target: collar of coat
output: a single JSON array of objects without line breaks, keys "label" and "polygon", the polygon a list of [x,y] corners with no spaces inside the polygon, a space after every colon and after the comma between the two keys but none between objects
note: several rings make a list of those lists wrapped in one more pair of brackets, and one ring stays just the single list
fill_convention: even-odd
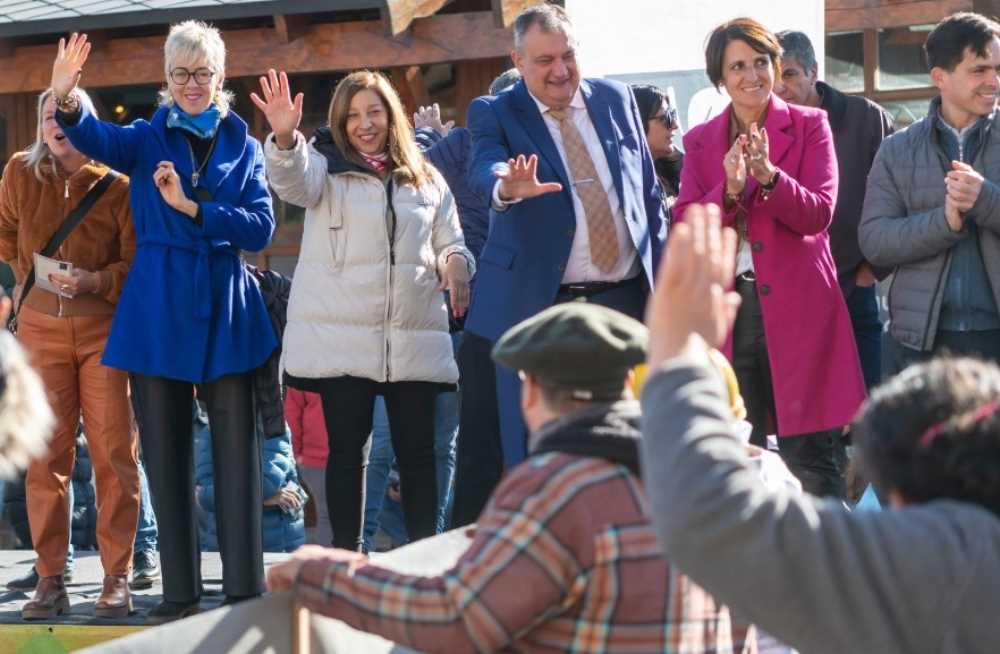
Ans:
[{"label": "collar of coat", "polygon": [[555,419],[542,426],[536,435],[532,456],[556,452],[602,459],[625,466],[635,476],[641,478],[639,451],[641,412],[639,402],[632,400],[624,400],[614,403],[605,403],[579,410]]},{"label": "collar of coat", "polygon": [[[249,134],[247,124],[231,109],[221,121],[217,129],[216,143],[206,173],[202,175],[203,185],[214,193],[232,171],[238,168],[245,155],[248,144],[252,138]],[[170,111],[169,107],[161,106],[155,113],[150,122],[153,132],[164,144],[179,174],[189,180],[193,172],[189,143],[182,130],[167,127],[167,118]]]},{"label": "collar of coat", "polygon": [[312,143],[313,147],[326,159],[328,174],[337,174],[347,172],[355,172],[375,176],[373,171],[347,159],[333,140],[332,133],[329,127],[323,127],[315,130]]},{"label": "collar of coat", "polygon": [[847,106],[847,102],[846,95],[835,89],[822,81],[817,81],[816,86],[821,98],[820,106],[827,112],[828,119],[832,131],[837,132],[841,129],[846,114]]}]

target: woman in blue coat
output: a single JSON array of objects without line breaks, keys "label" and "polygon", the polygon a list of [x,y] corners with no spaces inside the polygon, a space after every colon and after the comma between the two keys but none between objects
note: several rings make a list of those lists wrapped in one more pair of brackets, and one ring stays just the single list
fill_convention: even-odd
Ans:
[{"label": "woman in blue coat", "polygon": [[166,86],[160,107],[150,121],[138,120],[125,127],[100,121],[77,101],[74,91],[91,48],[85,35],[72,35],[67,43],[61,40],[51,79],[61,127],[77,149],[129,176],[137,252],[120,299],[102,363],[132,372],[143,449],[158,523],[163,574],[163,601],[149,613],[152,621],[164,621],[197,612],[201,592],[200,565],[192,474],[192,424],[190,418],[194,384],[206,404],[212,426],[224,591],[229,603],[261,594],[264,588],[262,564],[260,450],[253,413],[251,375],[278,346],[261,295],[240,257],[240,250],[258,251],[269,243],[275,225],[260,144],[247,133],[247,124],[229,109],[230,95],[224,88],[225,46],[218,31],[194,20],[172,26],[165,45]]}]

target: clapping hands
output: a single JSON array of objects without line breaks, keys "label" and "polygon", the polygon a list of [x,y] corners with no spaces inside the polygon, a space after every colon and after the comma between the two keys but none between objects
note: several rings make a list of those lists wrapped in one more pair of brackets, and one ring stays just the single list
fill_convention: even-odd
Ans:
[{"label": "clapping hands", "polygon": [[743,192],[748,174],[752,176],[761,184],[765,184],[772,179],[775,169],[769,160],[769,140],[766,128],[758,128],[757,123],[752,123],[748,134],[738,136],[724,158],[723,163],[726,174],[726,193],[732,195],[736,195]]}]

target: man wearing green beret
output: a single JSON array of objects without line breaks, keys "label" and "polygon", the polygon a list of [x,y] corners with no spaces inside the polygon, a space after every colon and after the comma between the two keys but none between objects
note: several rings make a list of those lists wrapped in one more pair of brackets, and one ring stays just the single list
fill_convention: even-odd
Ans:
[{"label": "man wearing green beret", "polygon": [[728,610],[666,562],[647,515],[638,459],[640,409],[631,388],[632,368],[646,359],[647,331],[642,324],[620,313],[597,305],[571,303],[554,306],[508,330],[495,345],[492,355],[496,362],[517,371],[522,379],[521,407],[531,434],[529,458],[511,470],[492,495],[479,519],[471,545],[452,568],[436,578],[404,575],[370,564],[362,553],[306,546],[267,572],[270,590],[294,590],[297,600],[310,610],[342,620],[351,626],[425,652],[690,652],[749,652],[755,640],[749,627],[731,620]]}]

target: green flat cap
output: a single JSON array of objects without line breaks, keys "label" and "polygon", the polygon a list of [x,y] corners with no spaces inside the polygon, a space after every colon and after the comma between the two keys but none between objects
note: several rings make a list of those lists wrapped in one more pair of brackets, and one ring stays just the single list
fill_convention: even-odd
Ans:
[{"label": "green flat cap", "polygon": [[492,350],[492,358],[499,364],[528,374],[552,386],[573,391],[574,398],[584,400],[616,399],[621,394],[627,372],[646,359],[649,332],[644,325],[620,312],[599,305],[578,301],[553,306],[516,325],[503,334]]}]

